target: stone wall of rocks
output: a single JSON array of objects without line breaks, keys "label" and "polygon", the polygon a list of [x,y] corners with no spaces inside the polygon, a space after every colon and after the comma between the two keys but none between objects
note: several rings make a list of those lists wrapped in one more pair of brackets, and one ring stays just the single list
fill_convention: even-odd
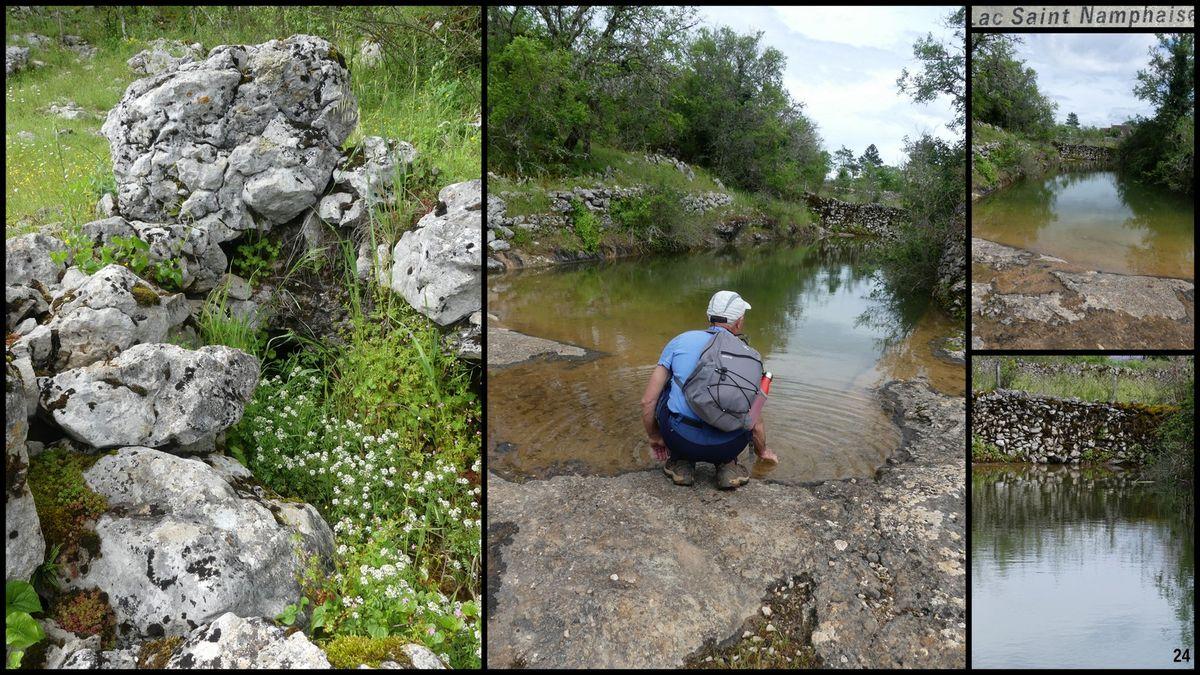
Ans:
[{"label": "stone wall of rocks", "polygon": [[655,153],[643,156],[647,162],[657,165],[667,165],[672,166],[678,170],[682,174],[687,177],[689,181],[695,180],[695,176],[694,169],[686,163],[678,159],[664,155]]},{"label": "stone wall of rocks", "polygon": [[1055,142],[1052,144],[1057,148],[1060,159],[1068,161],[1079,161],[1103,163],[1113,162],[1116,158],[1115,150],[1107,147]]},{"label": "stone wall of rocks", "polygon": [[1162,407],[1084,402],[1077,399],[1062,399],[1038,396],[1012,390],[998,390],[974,394],[971,416],[971,430],[973,437],[994,446],[1011,460],[1039,463],[1078,463],[1082,461],[1097,461],[1123,463],[1141,463],[1153,446],[1156,429],[1171,409]]},{"label": "stone wall of rocks", "polygon": [[908,214],[905,210],[876,203],[853,203],[831,198],[826,198],[807,192],[806,200],[809,207],[819,219],[823,227],[836,231],[841,230],[854,229],[876,236],[891,238],[897,235],[899,228],[908,218]]},{"label": "stone wall of rocks", "polygon": [[[625,187],[617,185],[611,186],[598,185],[593,187],[578,186],[568,190],[548,190],[546,195],[550,203],[550,213],[508,216],[506,200],[517,194],[508,191],[488,196],[486,223],[488,247],[492,254],[510,250],[512,246],[511,241],[518,229],[532,232],[540,230],[555,230],[570,227],[569,214],[577,202],[596,215],[602,228],[610,227],[612,223],[609,211],[614,200],[638,196],[646,190],[647,186],[637,185]],[[680,207],[689,214],[698,215],[727,206],[733,202],[732,196],[724,192],[710,191],[697,193],[685,193],[681,198]],[[493,260],[488,262],[492,269],[499,270],[504,266]]]}]

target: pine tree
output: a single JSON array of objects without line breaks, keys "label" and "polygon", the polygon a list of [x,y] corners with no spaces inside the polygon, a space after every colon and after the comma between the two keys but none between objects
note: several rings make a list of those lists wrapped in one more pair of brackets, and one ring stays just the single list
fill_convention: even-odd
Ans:
[{"label": "pine tree", "polygon": [[864,167],[869,164],[876,167],[881,166],[883,163],[878,150],[874,144],[870,144],[866,149],[858,162]]},{"label": "pine tree", "polygon": [[1066,125],[1077,129],[1080,127],[1080,123],[1077,114],[1072,112],[1067,115]]}]

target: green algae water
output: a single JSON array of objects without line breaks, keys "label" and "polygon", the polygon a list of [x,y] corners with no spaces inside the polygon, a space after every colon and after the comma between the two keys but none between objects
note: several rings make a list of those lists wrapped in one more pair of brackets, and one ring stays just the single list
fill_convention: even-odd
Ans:
[{"label": "green algae water", "polygon": [[1112,171],[1082,171],[1020,180],[1012,186],[983,199],[972,207],[973,236],[1063,259],[1070,263],[1105,272],[1194,279],[1194,206],[1191,198],[1127,179]]},{"label": "green algae water", "polygon": [[[964,367],[934,357],[932,339],[953,331],[949,320],[932,310],[926,298],[898,296],[885,290],[885,281],[860,252],[809,247],[763,247],[747,251],[650,258],[490,276],[488,310],[505,328],[587,348],[597,355],[581,362],[536,360],[488,372],[489,467],[510,475],[539,477],[561,473],[608,475],[654,467],[641,422],[640,397],[665,344],[679,332],[706,327],[705,307],[713,291],[735,289],[751,303],[745,332],[775,377],[764,414],[769,446],[782,458],[769,474],[773,480],[800,481],[870,475],[900,443],[899,433],[879,404],[876,388],[885,381],[924,375],[939,389],[961,396],[965,383]],[[748,450],[742,458],[753,464]]]},{"label": "green algae water", "polygon": [[989,668],[1055,667],[1144,668],[1193,667],[1193,662],[1174,662],[1174,649],[1194,651],[1194,549],[1192,505],[1189,501],[1137,481],[1135,475],[1098,468],[1022,465],[977,465],[972,467],[971,522],[971,666]]}]

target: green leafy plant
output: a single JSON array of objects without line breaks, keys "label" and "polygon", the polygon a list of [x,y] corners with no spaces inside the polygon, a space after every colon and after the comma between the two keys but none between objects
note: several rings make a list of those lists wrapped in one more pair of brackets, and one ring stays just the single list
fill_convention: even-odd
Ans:
[{"label": "green leafy plant", "polygon": [[257,277],[272,267],[279,258],[282,245],[263,234],[248,234],[236,248],[236,254],[231,264],[234,271],[253,283]]},{"label": "green leafy plant", "polygon": [[31,615],[42,611],[41,603],[33,586],[28,581],[14,580],[6,583],[6,646],[10,650],[7,667],[11,669],[19,667],[26,649],[44,639],[44,633],[39,624]]},{"label": "green leafy plant", "polygon": [[598,250],[601,235],[599,220],[586,206],[581,200],[573,199],[571,205],[571,218],[574,231],[581,243],[583,250],[594,253]]},{"label": "green leafy plant", "polygon": [[289,604],[277,618],[277,620],[289,626],[293,625],[298,617],[303,611],[309,601],[307,597],[302,597],[297,603]]}]

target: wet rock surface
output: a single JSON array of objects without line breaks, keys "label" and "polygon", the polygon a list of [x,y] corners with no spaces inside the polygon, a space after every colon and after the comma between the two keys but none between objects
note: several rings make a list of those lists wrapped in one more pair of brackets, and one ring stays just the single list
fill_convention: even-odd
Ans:
[{"label": "wet rock surface", "polygon": [[1180,279],[1109,273],[1083,269],[1061,259],[972,237],[972,329],[975,348],[996,349],[1076,348],[1081,349],[1190,349],[1194,343],[1194,282]]},{"label": "wet rock surface", "polygon": [[489,320],[488,329],[488,341],[487,364],[489,369],[493,369],[517,364],[536,358],[546,358],[581,359],[588,358],[592,353],[584,348],[528,335],[496,325],[495,320]]},{"label": "wet rock surface", "polygon": [[820,662],[845,667],[965,667],[965,439],[963,399],[938,395],[922,383],[892,382],[881,393],[904,432],[904,443],[877,476],[804,487],[757,481],[729,494],[715,490],[707,465],[702,465],[694,488],[675,487],[659,470],[608,477],[563,476],[517,484],[489,475],[489,511],[497,515],[489,524],[488,662],[496,667],[676,667],[709,642],[736,639],[745,620],[761,611],[763,594],[774,583],[803,573],[810,579],[814,620],[808,641]]}]

